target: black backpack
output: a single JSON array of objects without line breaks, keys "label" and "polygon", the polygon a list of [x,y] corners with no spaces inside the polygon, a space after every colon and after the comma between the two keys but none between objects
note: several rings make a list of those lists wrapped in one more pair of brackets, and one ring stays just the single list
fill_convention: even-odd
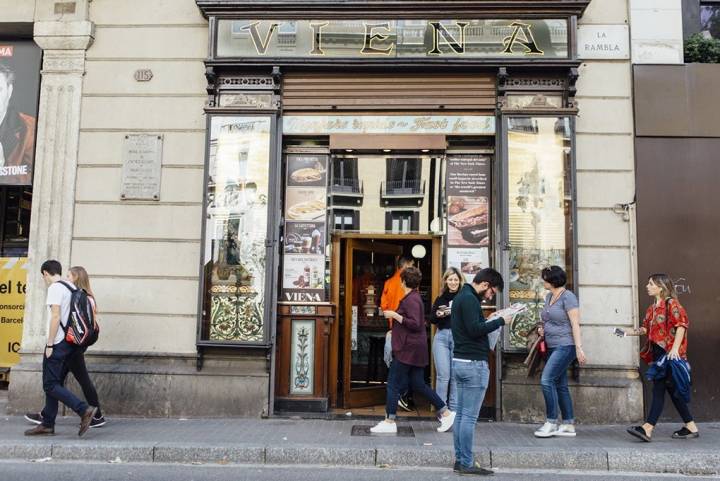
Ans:
[{"label": "black backpack", "polygon": [[64,286],[71,291],[71,298],[70,313],[65,326],[62,327],[65,332],[65,340],[69,343],[82,347],[88,347],[94,344],[98,340],[100,329],[94,314],[93,307],[85,290],[75,288],[63,281],[58,281]]}]

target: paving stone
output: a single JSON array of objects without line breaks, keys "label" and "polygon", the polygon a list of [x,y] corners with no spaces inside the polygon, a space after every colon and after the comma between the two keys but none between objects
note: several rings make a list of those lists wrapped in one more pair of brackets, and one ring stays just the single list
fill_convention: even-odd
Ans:
[{"label": "paving stone", "polygon": [[52,457],[56,460],[82,460],[105,461],[114,461],[119,459],[122,462],[153,462],[153,445],[140,446],[128,444],[90,444],[91,440],[88,444],[53,444],[52,449]]},{"label": "paving stone", "polygon": [[41,444],[29,443],[25,444],[17,443],[0,443],[0,459],[39,459],[51,457],[52,453],[52,446],[50,443],[46,444]]},{"label": "paving stone", "polygon": [[350,448],[328,447],[302,446],[295,446],[291,447],[268,447],[266,450],[266,464],[302,464],[325,465],[370,466],[375,465],[375,448]]},{"label": "paving stone", "polygon": [[491,448],[492,468],[512,468],[525,469],[542,467],[542,469],[549,469],[608,470],[608,460],[606,451],[601,449],[565,449],[554,447],[545,448],[522,448],[518,449],[498,448]]},{"label": "paving stone", "polygon": [[[377,448],[376,465],[400,466],[443,467],[451,468],[455,462],[454,450],[443,447],[429,446],[422,446],[413,448],[381,447]],[[476,461],[480,462],[484,466],[490,466],[490,451],[481,449],[474,452]]]},{"label": "paving stone", "polygon": [[645,449],[634,450],[630,449],[614,449],[608,450],[609,471],[629,471],[663,473],[676,473],[688,475],[720,475],[720,452],[717,448],[713,450],[693,450],[687,449],[694,440],[676,443],[677,450],[665,452]]},{"label": "paving stone", "polygon": [[154,450],[154,461],[166,463],[188,463],[192,462],[217,463],[260,464],[265,463],[265,447],[239,446],[209,446],[187,445],[157,445]]}]

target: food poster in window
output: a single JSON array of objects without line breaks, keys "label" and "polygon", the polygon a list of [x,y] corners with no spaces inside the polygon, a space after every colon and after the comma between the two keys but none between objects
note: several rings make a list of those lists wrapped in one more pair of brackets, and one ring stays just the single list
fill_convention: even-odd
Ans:
[{"label": "food poster in window", "polygon": [[310,221],[325,222],[327,210],[326,188],[312,187],[305,188],[301,187],[288,187],[286,190],[286,201],[285,216],[287,221]]},{"label": "food poster in window", "polygon": [[283,240],[283,262],[281,300],[288,302],[325,302],[326,268],[327,220],[327,156],[310,154],[287,154],[287,163],[285,201],[285,226]]},{"label": "food poster in window", "polygon": [[464,276],[466,282],[471,282],[477,272],[484,268],[490,267],[489,262],[489,254],[488,249],[466,248],[448,248],[447,260],[448,266],[457,267]]},{"label": "food poster in window", "polygon": [[324,299],[324,283],[325,261],[324,255],[301,254],[285,254],[284,257],[282,291],[283,291],[283,300],[291,302],[322,302]]},{"label": "food poster in window", "polygon": [[267,224],[267,214],[271,117],[213,117],[211,126],[207,200],[206,241],[206,278],[210,316],[207,339],[216,341],[261,342],[264,337],[264,312]]},{"label": "food poster in window", "polygon": [[538,117],[508,119],[509,240],[511,245],[509,263],[509,294],[511,303],[521,302],[528,305],[528,309],[517,318],[507,339],[510,348],[526,349],[526,337],[539,320],[539,314],[543,307],[546,293],[540,274],[542,269],[551,265],[556,265],[572,271],[572,259],[567,256],[573,251],[568,242],[572,209],[570,186],[566,176],[570,169],[570,130],[567,118]]},{"label": "food poster in window", "polygon": [[324,255],[325,251],[325,237],[326,235],[324,222],[287,222],[284,240],[284,254],[309,254]]},{"label": "food poster in window", "polygon": [[10,41],[0,39],[0,185],[31,185],[33,176],[39,93],[42,50],[31,40]]},{"label": "food poster in window", "polygon": [[490,234],[489,226],[490,206],[490,172],[491,166],[490,157],[481,155],[457,155],[447,157],[446,191],[447,195],[447,253],[448,267],[455,267],[461,270],[467,280],[471,280],[475,273],[481,269],[489,266],[489,256]]},{"label": "food poster in window", "polygon": [[323,155],[301,154],[289,154],[287,157],[287,186],[305,187],[314,186],[325,188],[327,181],[327,156]]}]

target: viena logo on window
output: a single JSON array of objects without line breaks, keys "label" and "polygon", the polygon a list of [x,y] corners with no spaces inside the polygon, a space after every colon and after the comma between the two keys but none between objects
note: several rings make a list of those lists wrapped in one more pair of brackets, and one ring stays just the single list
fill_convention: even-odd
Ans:
[{"label": "viena logo on window", "polygon": [[294,20],[290,21],[252,20],[219,20],[217,56],[258,57],[303,57],[307,58],[328,57],[378,57],[430,58],[435,57],[533,57],[562,58],[568,55],[568,40],[567,21],[563,19],[497,20],[477,20]]}]

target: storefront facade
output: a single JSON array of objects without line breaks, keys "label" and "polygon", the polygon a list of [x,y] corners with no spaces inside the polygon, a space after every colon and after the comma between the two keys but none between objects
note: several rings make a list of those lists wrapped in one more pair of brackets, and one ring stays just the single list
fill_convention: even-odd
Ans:
[{"label": "storefront facade", "polygon": [[[421,291],[428,305],[439,292],[442,271],[454,265],[468,277],[487,265],[502,271],[508,287],[489,309],[523,301],[530,312],[507,333],[493,361],[493,386],[486,399],[484,415],[500,420],[536,420],[543,410],[538,384],[524,374],[525,337],[544,299],[538,270],[551,263],[565,267],[582,303],[585,349],[591,360],[574,385],[580,419],[621,421],[638,418],[642,407],[635,346],[607,339],[607,325],[637,323],[633,305],[633,231],[613,207],[632,198],[632,127],[628,62],[578,59],[577,24],[594,17],[599,22],[623,24],[627,10],[606,11],[582,1],[461,2],[450,6],[436,2],[278,2],[188,1],[170,13],[165,2],[143,12],[97,0],[76,11],[77,23],[53,25],[87,34],[88,50],[77,50],[82,81],[74,165],[66,167],[75,187],[61,197],[73,221],[58,241],[70,248],[64,257],[45,241],[35,254],[87,267],[103,300],[103,336],[92,357],[98,386],[108,400],[107,411],[148,415],[268,415],[291,412],[332,412],[383,404],[386,371],[381,357],[386,327],[377,309],[383,284],[399,255],[412,255],[425,275]],[[19,410],[39,393],[37,348],[42,342],[43,313],[30,307],[26,316],[22,360],[12,373],[10,408]],[[42,287],[31,271],[29,300],[42,301]],[[612,122],[605,119],[610,104],[617,105]],[[46,229],[40,210],[35,228]]]}]

